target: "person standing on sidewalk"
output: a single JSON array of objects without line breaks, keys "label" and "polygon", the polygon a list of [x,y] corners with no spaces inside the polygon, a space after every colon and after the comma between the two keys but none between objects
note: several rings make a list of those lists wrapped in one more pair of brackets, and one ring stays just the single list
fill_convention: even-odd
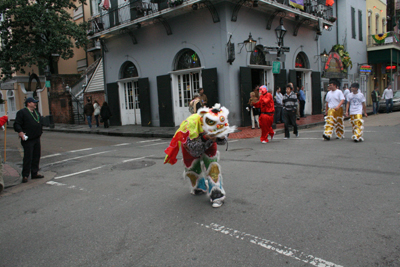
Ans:
[{"label": "person standing on sidewalk", "polygon": [[382,95],[382,99],[385,99],[386,107],[386,113],[392,112],[393,104],[393,93],[391,84],[389,84],[387,88],[384,91]]},{"label": "person standing on sidewalk", "polygon": [[291,124],[294,128],[294,133],[297,138],[299,136],[298,131],[296,120],[297,108],[297,97],[295,93],[294,93],[290,84],[288,84],[286,88],[286,93],[283,97],[284,122],[285,130],[285,135],[284,139],[286,139],[290,138],[289,127]]},{"label": "person standing on sidewalk", "polygon": [[89,128],[92,128],[92,116],[94,112],[94,108],[90,98],[87,98],[87,103],[84,107],[84,113],[87,119],[88,124]]},{"label": "person standing on sidewalk", "polygon": [[374,87],[376,88],[371,92],[371,96],[373,104],[373,114],[377,115],[379,108],[379,101],[380,95],[378,89],[378,87]]},{"label": "person standing on sidewalk", "polygon": [[262,143],[267,143],[269,142],[268,137],[268,135],[270,135],[272,140],[274,136],[275,132],[273,131],[272,126],[274,118],[274,111],[275,111],[273,98],[271,94],[268,92],[268,88],[264,85],[262,85],[259,89],[259,101],[255,103],[254,101],[253,103],[254,107],[262,109],[261,110],[261,114],[259,118],[259,123],[262,130],[262,133],[260,139]]},{"label": "person standing on sidewalk", "polygon": [[94,109],[94,114],[96,122],[96,127],[99,127],[99,122],[100,110],[101,108],[97,100],[95,100],[93,105]]},{"label": "person standing on sidewalk", "polygon": [[21,139],[21,144],[24,149],[23,163],[22,176],[22,183],[28,182],[29,173],[31,175],[31,179],[37,179],[44,178],[44,176],[38,173],[39,169],[39,165],[41,154],[41,149],[40,138],[42,134],[42,128],[41,115],[36,109],[38,101],[31,97],[28,97],[25,102],[26,107],[22,109],[17,112],[14,124],[14,129],[18,134]]},{"label": "person standing on sidewalk", "polygon": [[104,128],[109,128],[109,123],[108,121],[109,119],[112,115],[110,108],[108,105],[108,104],[105,100],[102,105],[100,113],[101,117],[103,120],[104,124]]},{"label": "person standing on sidewalk", "polygon": [[358,91],[359,87],[359,83],[353,83],[351,86],[352,93],[348,94],[347,98],[346,115],[347,118],[350,110],[350,116],[353,132],[352,138],[355,142],[359,142],[364,141],[363,136],[364,122],[362,118],[362,114],[364,113],[365,117],[368,117],[366,110],[365,99],[364,95]]},{"label": "person standing on sidewalk", "polygon": [[259,109],[254,107],[252,104],[254,102],[258,102],[259,99],[257,98],[256,97],[254,92],[250,92],[250,98],[248,104],[250,106],[245,108],[248,109],[249,109],[251,118],[252,125],[252,129],[255,129],[255,124],[257,124],[257,126],[260,130],[259,117]]},{"label": "person standing on sidewalk", "polygon": [[305,117],[304,115],[305,101],[306,99],[304,91],[304,87],[303,85],[300,89],[299,93],[300,109],[300,117]]},{"label": "person standing on sidewalk", "polygon": [[325,119],[325,123],[323,136],[324,140],[330,140],[333,134],[334,129],[338,140],[339,139],[344,139],[343,110],[342,106],[345,100],[344,96],[342,91],[338,89],[340,85],[340,83],[337,79],[331,78],[328,85],[330,91],[327,93],[326,98]]},{"label": "person standing on sidewalk", "polygon": [[199,90],[200,100],[201,98],[201,103],[202,107],[206,107],[208,102],[207,96],[204,94],[204,90],[205,89],[201,88]]}]

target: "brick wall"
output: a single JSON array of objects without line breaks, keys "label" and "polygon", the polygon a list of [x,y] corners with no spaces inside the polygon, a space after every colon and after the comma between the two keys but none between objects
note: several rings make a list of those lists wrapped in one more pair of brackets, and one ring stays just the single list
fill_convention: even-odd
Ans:
[{"label": "brick wall", "polygon": [[60,123],[73,124],[74,122],[73,112],[72,105],[71,97],[70,93],[66,89],[67,85],[71,87],[80,79],[80,75],[52,75],[51,80],[51,87],[49,91],[50,92],[49,101],[50,108],[54,123]]}]

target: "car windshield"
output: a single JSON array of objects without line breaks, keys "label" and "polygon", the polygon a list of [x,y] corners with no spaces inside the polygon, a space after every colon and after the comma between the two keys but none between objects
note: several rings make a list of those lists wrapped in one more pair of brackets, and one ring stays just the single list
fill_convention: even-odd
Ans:
[{"label": "car windshield", "polygon": [[400,98],[400,91],[398,91],[394,94],[394,98]]}]

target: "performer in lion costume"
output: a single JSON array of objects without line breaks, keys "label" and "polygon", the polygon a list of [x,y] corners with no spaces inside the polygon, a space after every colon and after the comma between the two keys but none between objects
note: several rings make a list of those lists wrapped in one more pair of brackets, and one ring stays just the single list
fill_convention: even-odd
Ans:
[{"label": "performer in lion costume", "polygon": [[227,138],[229,134],[235,131],[236,127],[229,126],[228,119],[229,110],[219,104],[215,104],[212,108],[200,108],[197,113],[190,116],[182,122],[171,141],[169,146],[165,151],[166,155],[164,164],[169,163],[172,165],[177,162],[177,155],[181,146],[182,150],[183,162],[185,167],[184,172],[184,178],[189,178],[191,185],[191,194],[196,195],[207,194],[210,198],[213,207],[219,207],[224,203],[225,197],[225,191],[223,187],[221,168],[219,161],[219,153],[217,149],[217,145],[223,145],[227,143]]}]

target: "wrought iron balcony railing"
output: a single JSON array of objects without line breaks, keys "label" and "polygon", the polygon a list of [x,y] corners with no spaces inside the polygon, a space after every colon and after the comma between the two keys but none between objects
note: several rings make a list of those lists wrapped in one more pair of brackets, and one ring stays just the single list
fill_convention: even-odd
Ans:
[{"label": "wrought iron balcony railing", "polygon": [[399,46],[400,48],[400,41],[399,34],[396,33],[392,31],[390,32],[383,33],[381,34],[369,35],[368,38],[368,42],[367,46],[368,48],[375,47],[380,47],[384,48],[384,46],[392,45]]},{"label": "wrought iron balcony railing", "polygon": [[[151,15],[165,9],[170,8],[171,10],[175,7],[180,5],[190,0],[130,0],[125,3],[118,6],[107,11],[102,11],[100,15],[95,16],[89,20],[90,28],[88,32],[89,36],[135,20],[144,17]],[[312,15],[319,18],[322,18],[331,22],[335,22],[337,20],[333,16],[333,11],[332,7],[328,7],[324,4],[326,0],[304,0],[304,10],[301,11]],[[291,7],[289,0],[270,0],[273,2],[278,3],[284,6]],[[258,0],[244,0],[250,3],[256,2],[259,4]],[[233,0],[233,2],[237,2],[237,0]],[[264,4],[268,4],[265,1]]]}]

